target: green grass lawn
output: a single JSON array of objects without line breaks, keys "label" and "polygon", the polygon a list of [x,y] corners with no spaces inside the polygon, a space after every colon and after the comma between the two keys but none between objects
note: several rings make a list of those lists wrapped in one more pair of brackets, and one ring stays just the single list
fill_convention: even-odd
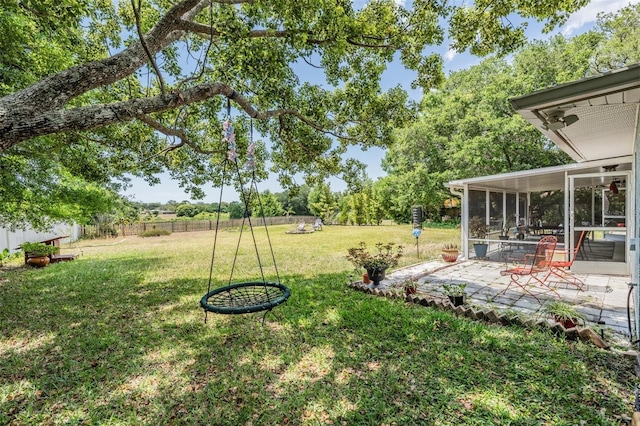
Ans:
[{"label": "green grass lawn", "polygon": [[[415,242],[410,226],[324,227],[324,231],[305,235],[284,234],[291,226],[269,228],[280,280],[293,291],[289,300],[267,315],[265,326],[261,325],[262,314],[228,316],[209,314],[207,324],[198,302],[208,287],[214,233],[183,233],[160,237],[83,241],[64,251],[82,254],[77,260],[37,269],[19,266],[19,261],[0,271],[0,424],[134,424],[299,425],[332,424],[349,425],[618,425],[633,411],[633,361],[584,343],[563,341],[546,332],[475,322],[449,313],[361,293],[347,288],[350,275],[360,274],[345,259],[346,250],[362,241],[406,244],[406,254],[400,266],[417,262]],[[212,288],[227,283],[239,233],[238,229],[219,233]],[[233,281],[259,279],[251,235],[244,231]],[[421,259],[436,257],[443,242],[459,242],[459,230],[425,229],[420,240]],[[267,278],[277,275],[267,247],[259,251]],[[264,245],[268,235],[261,228],[254,234],[259,246]]]}]

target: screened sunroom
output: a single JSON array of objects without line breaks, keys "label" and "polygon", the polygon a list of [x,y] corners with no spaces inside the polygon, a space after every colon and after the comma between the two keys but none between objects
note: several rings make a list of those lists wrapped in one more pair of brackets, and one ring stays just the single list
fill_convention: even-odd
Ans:
[{"label": "screened sunroom", "polygon": [[[582,247],[574,262],[574,270],[578,272],[596,271],[600,273],[629,274],[628,246],[630,231],[633,226],[632,179],[632,156],[625,156],[611,159],[592,161],[561,166],[453,181],[449,183],[450,190],[462,197],[462,254],[467,259],[479,258],[501,261],[517,252],[526,252],[534,249],[538,241],[546,235],[554,235],[558,240],[558,247],[576,247],[580,234],[584,232]],[[488,233],[484,237],[473,234],[473,223],[479,220],[488,226]],[[473,246],[477,243],[487,244],[487,253],[477,253]]]},{"label": "screened sunroom", "polygon": [[[639,181],[636,173],[638,161],[636,148],[640,143],[638,129],[640,125],[640,63],[623,69],[546,89],[509,100],[515,110],[575,160],[575,164],[452,181],[448,184],[451,192],[462,197],[462,255],[469,260],[478,257],[499,261],[514,250],[525,251],[544,235],[556,235],[560,247],[575,248],[579,238],[583,236],[582,246],[572,267],[575,272],[639,276],[635,249],[639,219],[635,213],[640,207],[635,190]],[[479,221],[488,227],[489,233],[480,237],[469,230]],[[489,247],[483,256],[475,254],[473,244],[484,241]]]}]

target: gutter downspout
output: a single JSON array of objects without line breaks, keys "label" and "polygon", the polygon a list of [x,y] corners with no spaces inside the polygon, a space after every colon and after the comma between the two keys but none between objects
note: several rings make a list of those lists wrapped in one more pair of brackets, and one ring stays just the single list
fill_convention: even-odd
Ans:
[{"label": "gutter downspout", "polygon": [[[637,334],[640,334],[640,289],[638,288],[640,271],[640,239],[638,235],[640,228],[640,197],[638,191],[640,188],[640,134],[639,130],[640,124],[640,108],[636,108],[636,115],[635,139],[634,154],[633,186],[634,196],[634,204],[635,210],[633,214],[635,218],[632,233],[632,237],[629,242],[633,251],[631,251],[631,284],[634,288],[634,312],[636,340],[640,339]],[[630,336],[632,342],[635,336]]]},{"label": "gutter downspout", "polygon": [[571,253],[571,248],[574,247],[572,239],[570,236],[574,235],[573,226],[573,221],[569,219],[573,218],[573,212],[570,212],[569,193],[571,191],[569,183],[568,172],[565,171],[564,178],[564,224],[563,222],[564,230],[564,249],[567,250],[567,253]]},{"label": "gutter downspout", "polygon": [[468,191],[466,191],[466,184],[464,189],[461,191],[453,187],[449,187],[449,190],[452,195],[458,196],[462,200],[461,219],[461,251],[465,260],[468,256],[468,240],[467,236],[468,214],[468,201],[466,195]]}]

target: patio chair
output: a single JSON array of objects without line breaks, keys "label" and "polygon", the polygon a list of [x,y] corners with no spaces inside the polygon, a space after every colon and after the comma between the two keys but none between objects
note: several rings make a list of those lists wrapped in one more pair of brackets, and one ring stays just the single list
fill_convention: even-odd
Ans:
[{"label": "patio chair", "polygon": [[576,258],[582,247],[582,244],[588,231],[582,231],[575,248],[573,249],[559,250],[555,252],[557,257],[558,253],[562,256],[562,260],[556,260],[552,259],[550,265],[550,272],[562,280],[572,285],[576,286],[579,291],[583,291],[584,282],[574,275],[570,270]]},{"label": "patio chair", "polygon": [[[529,254],[525,254],[523,259],[507,259],[513,262],[510,266],[508,262],[505,270],[501,271],[501,275],[510,275],[510,281],[506,288],[495,296],[505,293],[512,285],[519,286],[524,292],[532,296],[539,301],[537,295],[549,292],[554,293],[559,299],[560,296],[555,289],[548,285],[547,281],[551,274],[550,265],[557,242],[556,236],[545,236],[537,243],[535,253]],[[531,292],[530,287],[541,287],[543,292]]]}]

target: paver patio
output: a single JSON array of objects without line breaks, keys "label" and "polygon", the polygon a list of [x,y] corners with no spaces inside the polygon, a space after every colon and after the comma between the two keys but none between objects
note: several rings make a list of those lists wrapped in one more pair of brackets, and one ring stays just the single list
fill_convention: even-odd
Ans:
[{"label": "paver patio", "polygon": [[[378,287],[382,289],[392,288],[409,279],[418,281],[418,291],[432,296],[446,298],[441,284],[466,283],[467,304],[504,310],[515,310],[531,316],[542,316],[540,310],[546,301],[558,299],[553,293],[542,294],[538,296],[539,301],[523,292],[521,288],[513,286],[501,296],[495,296],[504,290],[510,281],[510,277],[500,275],[500,271],[504,269],[504,263],[473,260],[450,263],[439,261],[430,261],[403,268],[388,274]],[[618,341],[629,341],[629,323],[627,317],[627,300],[629,289],[630,276],[620,276],[587,274],[574,274],[585,283],[584,291],[578,291],[575,287],[562,282],[551,282],[564,301],[573,304],[577,310],[587,317],[587,325],[596,330],[600,329],[609,330]],[[634,315],[633,300],[631,303],[630,314],[633,321]]]}]

